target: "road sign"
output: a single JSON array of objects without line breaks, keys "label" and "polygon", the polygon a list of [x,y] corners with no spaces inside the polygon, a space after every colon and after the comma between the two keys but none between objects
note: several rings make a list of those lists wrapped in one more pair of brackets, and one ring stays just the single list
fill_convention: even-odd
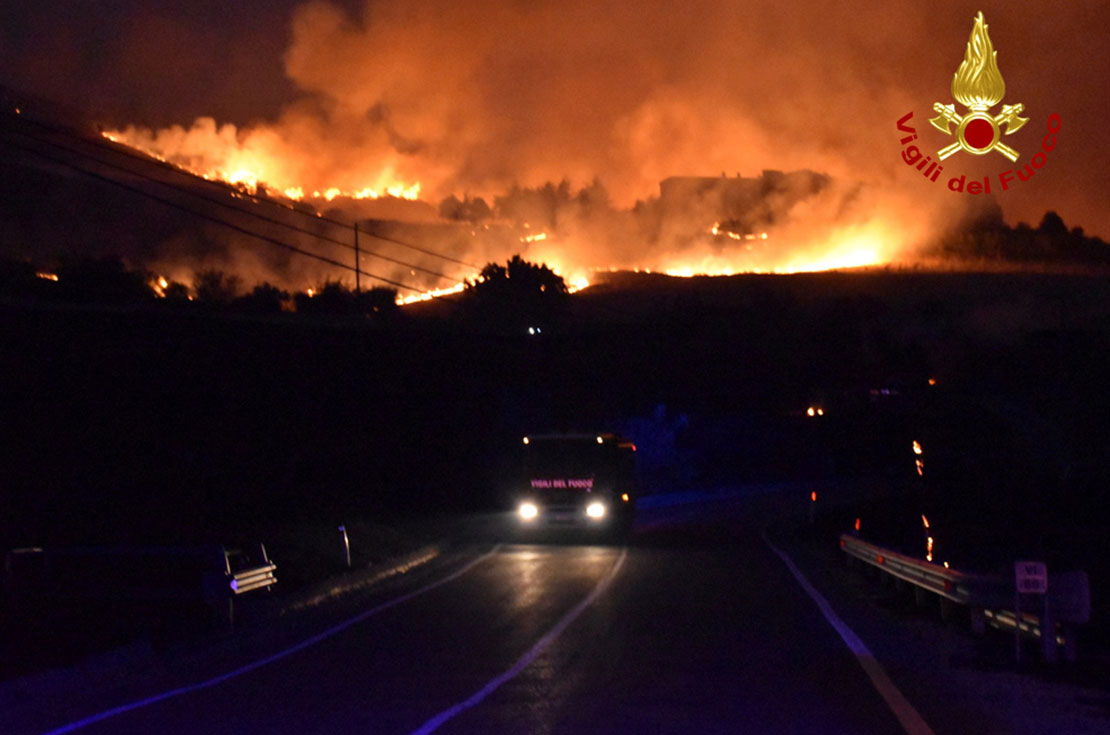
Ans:
[{"label": "road sign", "polygon": [[1033,594],[1044,595],[1047,591],[1047,565],[1043,562],[1017,561],[1015,565],[1015,580],[1017,592],[1023,594]]}]

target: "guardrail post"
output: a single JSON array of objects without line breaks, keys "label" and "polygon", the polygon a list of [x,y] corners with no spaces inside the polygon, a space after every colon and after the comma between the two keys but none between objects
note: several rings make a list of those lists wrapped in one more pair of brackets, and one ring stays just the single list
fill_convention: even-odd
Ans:
[{"label": "guardrail post", "polygon": [[345,566],[350,569],[351,565],[351,559],[349,538],[346,530],[345,525],[340,525],[338,529],[341,535],[342,540],[343,554],[345,562]]},{"label": "guardrail post", "polygon": [[970,612],[971,627],[974,634],[981,636],[985,634],[987,625],[986,616],[983,607],[973,607]]},{"label": "guardrail post", "polygon": [[950,622],[955,617],[957,609],[957,604],[947,597],[939,596],[940,606],[940,613],[942,621],[946,623]]},{"label": "guardrail post", "polygon": [[1076,628],[1072,626],[1065,626],[1063,630],[1064,640],[1064,660],[1070,663],[1074,663],[1078,657],[1078,632]]},{"label": "guardrail post", "polygon": [[1045,595],[1043,615],[1040,622],[1042,655],[1044,660],[1049,663],[1056,663],[1058,660],[1058,655],[1056,625],[1050,613],[1047,594]]},{"label": "guardrail post", "polygon": [[227,588],[227,581],[231,574],[231,567],[227,549],[221,546],[214,553],[215,560],[219,573],[220,592],[213,606],[216,624],[226,624],[229,628],[234,626],[234,595],[229,594]]}]

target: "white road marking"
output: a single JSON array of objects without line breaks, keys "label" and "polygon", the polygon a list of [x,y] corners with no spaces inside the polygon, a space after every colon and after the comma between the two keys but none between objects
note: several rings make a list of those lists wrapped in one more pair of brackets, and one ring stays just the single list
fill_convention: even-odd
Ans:
[{"label": "white road marking", "polygon": [[412,599],[460,577],[498,552],[502,548],[499,544],[488,552],[476,558],[449,575],[413,591],[379,604],[299,643],[268,656],[207,680],[168,691],[140,700],[121,705],[48,731],[42,735],[60,735],[77,731],[95,723],[185,694],[209,688],[238,677],[313,646],[369,618]]},{"label": "white road marking", "polygon": [[772,544],[764,533],[763,540],[781,559],[806,593],[812,598],[823,615],[845,643],[870,678],[874,686],[895,715],[908,735],[935,735],[933,731],[905,696],[901,693],[880,664],[862,641],[852,630],[835,612],[829,603],[809,582],[788,556]]},{"label": "white road marking", "polygon": [[608,573],[587,596],[565,615],[542,637],[509,669],[493,679],[467,699],[442,711],[427,721],[410,735],[428,735],[460,713],[479,704],[488,696],[505,683],[516,677],[526,668],[552,643],[560,636],[569,625],[603,593],[617,575],[627,556],[627,548],[623,548],[617,561]]}]

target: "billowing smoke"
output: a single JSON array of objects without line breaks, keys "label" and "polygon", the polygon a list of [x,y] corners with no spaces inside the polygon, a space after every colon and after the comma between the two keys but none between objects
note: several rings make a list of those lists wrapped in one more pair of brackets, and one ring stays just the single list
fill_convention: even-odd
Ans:
[{"label": "billowing smoke", "polygon": [[[704,272],[884,262],[905,258],[966,200],[915,178],[900,161],[895,118],[947,96],[948,80],[959,61],[973,12],[955,9],[939,24],[927,6],[896,2],[861,10],[819,0],[800,6],[765,1],[742,4],[705,0],[684,3],[542,0],[525,3],[497,0],[451,3],[374,0],[354,14],[324,0],[315,0],[295,10],[284,70],[301,94],[275,120],[236,127],[202,117],[189,126],[152,131],[132,127],[118,133],[125,140],[198,170],[288,193],[415,191],[431,203],[451,195],[481,196],[491,202],[514,186],[535,187],[567,179],[577,190],[599,177],[608,196],[605,217],[571,208],[558,216],[558,237],[527,244],[534,256],[553,260],[565,271],[609,266]],[[817,171],[833,183],[808,197],[785,200],[767,231],[776,248],[737,259],[708,239],[655,230],[653,240],[641,237],[662,180],[677,175],[758,177],[763,169]],[[1017,35],[994,30],[1004,73],[1027,79],[1025,103],[1046,118],[1045,104],[1029,95],[1030,69],[1018,69]],[[684,231],[701,234],[715,219],[692,211]],[[942,52],[930,46],[938,24],[948,36]],[[998,25],[1015,12],[1003,5]],[[921,113],[914,124],[928,127]]]},{"label": "billowing smoke", "polygon": [[[253,171],[276,188],[357,190],[390,182],[419,182],[431,199],[463,191],[493,194],[513,183],[534,185],[566,178],[582,185],[600,175],[617,203],[627,204],[651,194],[666,176],[808,168],[854,179],[890,169],[889,159],[875,161],[875,135],[888,131],[892,121],[866,111],[884,109],[886,75],[852,56],[856,48],[812,23],[803,55],[783,51],[784,35],[797,33],[799,19],[783,17],[776,7],[743,10],[726,3],[655,4],[538,2],[485,1],[433,5],[393,1],[369,3],[359,19],[324,1],[299,7],[292,21],[292,43],[285,57],[286,72],[305,94],[274,122],[240,127],[207,119],[147,134],[132,128],[129,135],[197,168],[226,172]],[[881,46],[883,38],[871,18],[868,36]]]}]

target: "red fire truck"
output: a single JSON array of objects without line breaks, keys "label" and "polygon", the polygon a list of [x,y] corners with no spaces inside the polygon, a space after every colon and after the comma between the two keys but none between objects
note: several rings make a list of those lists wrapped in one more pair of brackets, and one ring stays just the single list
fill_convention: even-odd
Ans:
[{"label": "red fire truck", "polygon": [[549,434],[525,436],[523,440],[524,458],[522,475],[517,482],[516,501],[517,518],[522,528],[580,527],[622,532],[631,528],[636,502],[635,444],[614,434]]}]

